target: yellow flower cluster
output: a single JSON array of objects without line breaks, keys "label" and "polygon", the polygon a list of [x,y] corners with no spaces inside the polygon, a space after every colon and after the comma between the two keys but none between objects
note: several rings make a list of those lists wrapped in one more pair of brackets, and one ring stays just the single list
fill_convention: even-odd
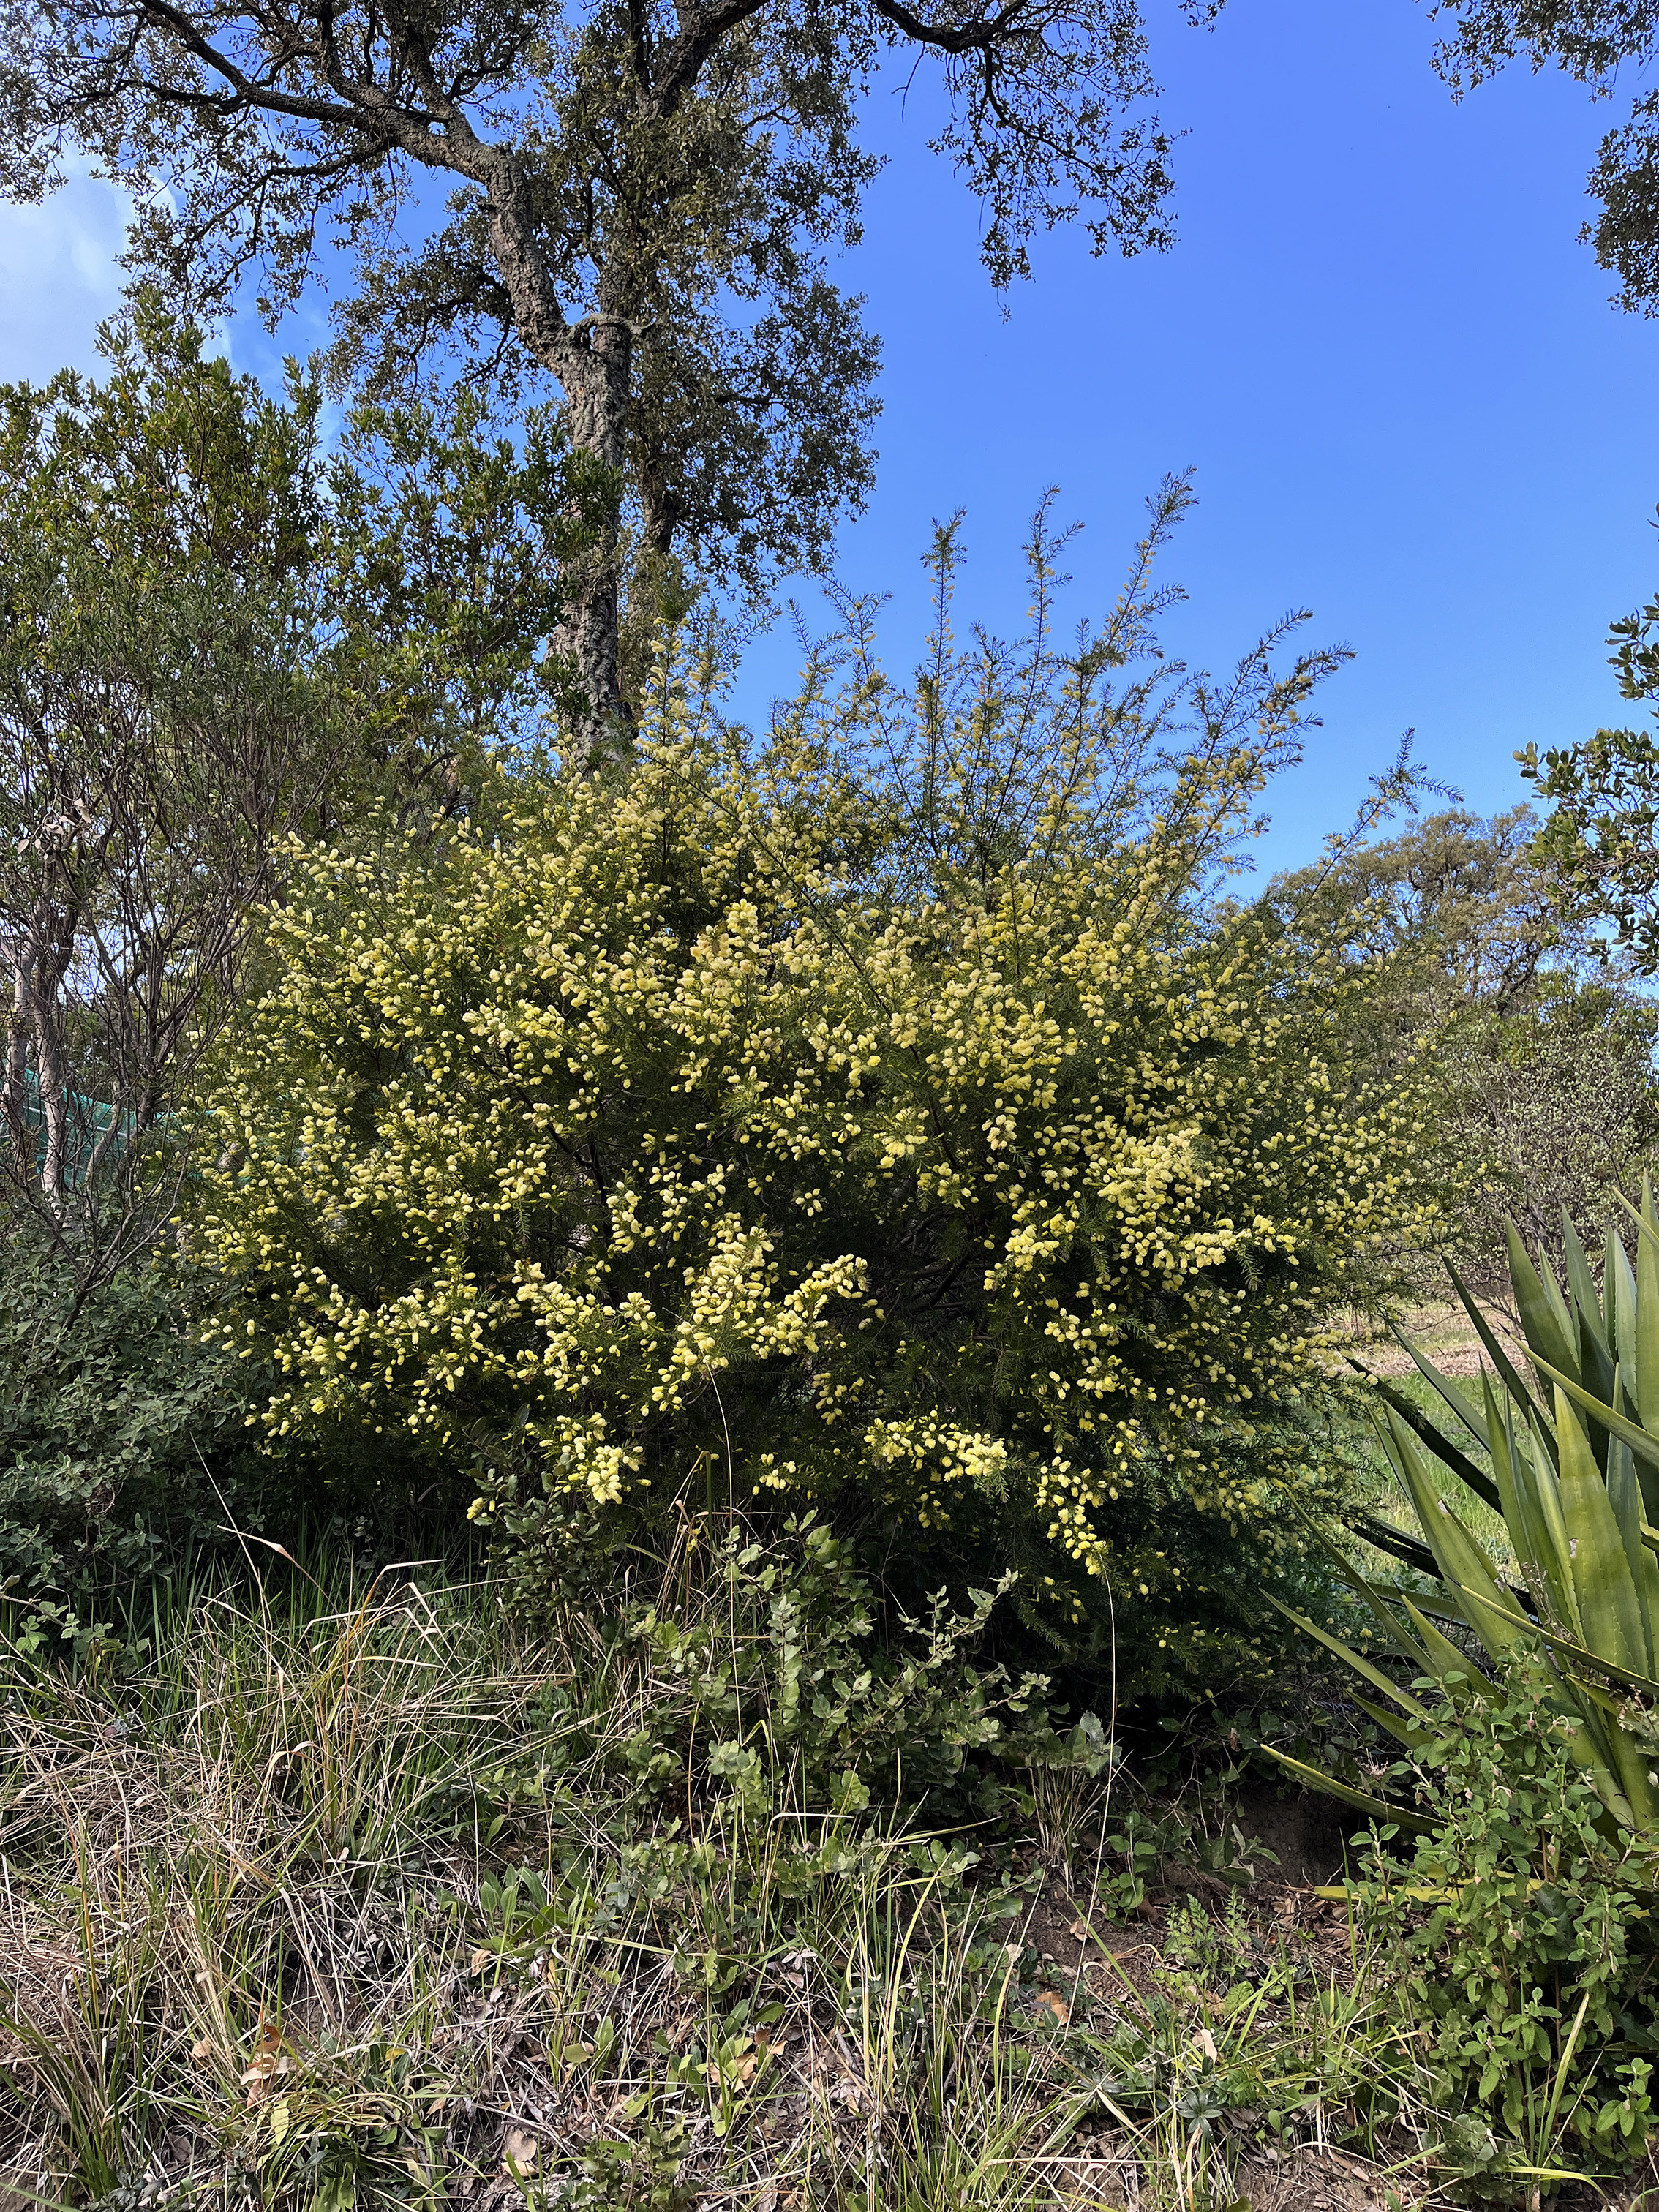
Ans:
[{"label": "yellow flower cluster", "polygon": [[1246,1522],[1263,1505],[1260,1475],[1237,1448],[1313,1373],[1354,1262],[1409,1213],[1410,1118],[1401,1103],[1357,1097],[1341,1062],[1341,977],[1243,921],[1201,925],[1184,914],[1157,835],[1077,845],[1041,869],[1015,860],[987,883],[895,890],[879,868],[884,824],[857,783],[829,760],[781,741],[757,761],[686,726],[672,692],[625,781],[520,781],[489,830],[455,823],[371,851],[314,853],[268,930],[273,984],[246,1021],[213,1109],[216,1157],[193,1229],[197,1249],[245,1295],[234,1325],[281,1377],[262,1417],[275,1436],[343,1425],[483,1468],[479,1512],[556,1515],[573,1493],[602,1506],[708,1481],[817,1495],[855,1484],[930,1527],[1014,1499],[1085,1567],[1105,1559],[1115,1512],[1154,1458],[1199,1506]]}]

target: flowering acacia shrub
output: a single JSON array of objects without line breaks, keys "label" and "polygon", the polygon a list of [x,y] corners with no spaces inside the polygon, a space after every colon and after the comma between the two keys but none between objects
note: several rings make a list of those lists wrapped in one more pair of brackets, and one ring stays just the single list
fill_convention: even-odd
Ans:
[{"label": "flowering acacia shrub", "polygon": [[[198,1250],[243,1289],[232,1323],[283,1377],[262,1417],[276,1436],[344,1429],[479,1468],[477,1513],[522,1547],[552,1553],[585,1513],[713,1492],[860,1504],[926,1539],[986,1516],[1035,1529],[1060,1583],[1090,1571],[1176,1602],[1185,1566],[1147,1500],[1175,1492],[1232,1534],[1270,1520],[1287,1475],[1278,1413],[1320,1373],[1321,1327],[1379,1236],[1399,1227],[1409,1132],[1399,1102],[1356,1099],[1338,1056],[1346,981],[1304,941],[1244,915],[1206,921],[1192,897],[1204,855],[1261,769],[1231,741],[1199,748],[1154,801],[1049,754],[1013,839],[1005,794],[993,824],[962,777],[919,831],[904,782],[859,769],[845,742],[848,697],[866,722],[886,710],[866,669],[822,713],[781,715],[764,748],[745,747],[683,683],[665,673],[629,773],[611,783],[522,775],[503,788],[494,822],[309,857],[270,925],[270,988],[252,1010],[214,1111],[222,1168],[208,1180],[193,1233]],[[1294,696],[1268,687],[1249,711],[1294,721]],[[1056,695],[1082,729],[1075,665]]]}]

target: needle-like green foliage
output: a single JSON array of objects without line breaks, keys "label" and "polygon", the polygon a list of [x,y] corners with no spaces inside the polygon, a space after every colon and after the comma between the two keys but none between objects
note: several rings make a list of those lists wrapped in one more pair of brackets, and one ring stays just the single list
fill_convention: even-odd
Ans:
[{"label": "needle-like green foliage", "polygon": [[1203,1664],[1193,1619],[1221,1611],[1197,1530],[1253,1580],[1302,1540],[1284,1491],[1324,1505],[1331,1479],[1288,1432],[1285,1407],[1326,1388],[1323,1322],[1362,1289],[1369,1255],[1420,1209],[1419,1120],[1398,1094],[1366,1094],[1344,1061],[1351,978],[1271,919],[1215,915],[1205,888],[1296,729],[1316,665],[1249,658],[1230,688],[1190,684],[1177,709],[1121,664],[1144,653],[1144,555],[1134,594],[1103,644],[1063,663],[1043,647],[939,649],[907,694],[852,643],[844,688],[820,670],[760,744],[722,725],[710,701],[665,665],[626,775],[509,779],[492,821],[311,852],[268,924],[269,990],[245,1016],[211,1112],[216,1166],[200,1183],[191,1247],[228,1294],[219,1326],[276,1371],[262,1418],[268,1439],[418,1463],[421,1486],[467,1481],[477,1513],[534,1581],[556,1582],[586,1514],[623,1529],[686,1493],[850,1513],[1002,1568],[1024,1543],[1030,1587],[1063,1628],[1108,1583],[1134,1662]]}]

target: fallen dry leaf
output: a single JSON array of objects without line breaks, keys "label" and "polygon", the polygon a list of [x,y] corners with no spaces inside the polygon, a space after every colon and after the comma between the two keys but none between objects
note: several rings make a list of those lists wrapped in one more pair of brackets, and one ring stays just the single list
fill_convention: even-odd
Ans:
[{"label": "fallen dry leaf", "polygon": [[239,2079],[247,2092],[246,2103],[251,2106],[260,2102],[270,2081],[293,2070],[293,2061],[283,2047],[280,2032],[274,2024],[267,2024],[261,2031],[250,2061]]},{"label": "fallen dry leaf", "polygon": [[510,2125],[504,2137],[502,2158],[502,2171],[514,2178],[528,2175],[535,2171],[540,2148],[538,2141],[526,2130]]}]

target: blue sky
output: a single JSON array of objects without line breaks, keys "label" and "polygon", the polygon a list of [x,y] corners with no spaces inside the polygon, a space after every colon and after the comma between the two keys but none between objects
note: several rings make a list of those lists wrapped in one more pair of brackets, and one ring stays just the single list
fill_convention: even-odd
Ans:
[{"label": "blue sky", "polygon": [[[1409,726],[1430,769],[1487,809],[1523,795],[1510,756],[1522,743],[1564,743],[1622,714],[1605,663],[1607,624],[1659,590],[1658,327],[1609,306],[1610,282],[1575,235],[1588,210],[1582,184],[1601,132],[1622,113],[1555,76],[1516,72],[1454,104],[1428,65],[1434,29],[1409,0],[1235,0],[1210,32],[1161,21],[1154,50],[1165,118],[1188,132],[1177,150],[1179,242],[1168,256],[1095,260],[1075,237],[1048,240],[1005,313],[978,269],[976,209],[924,146],[927,92],[878,91],[872,129],[890,161],[872,196],[867,242],[848,269],[886,344],[879,485],[868,514],[843,532],[840,568],[852,586],[891,592],[889,657],[906,660],[923,614],[921,556],[933,516],[968,509],[964,610],[1008,629],[1020,613],[1019,538],[1036,495],[1058,483],[1060,512],[1086,526],[1070,557],[1078,612],[1109,600],[1148,491],[1165,471],[1194,468],[1200,504],[1166,565],[1190,595],[1168,634],[1190,659],[1223,662],[1287,608],[1312,609],[1311,636],[1348,643],[1358,657],[1329,687],[1306,768],[1279,788],[1266,860],[1296,861],[1345,818]],[[91,356],[93,325],[114,304],[121,209],[107,189],[76,180],[44,210],[0,210],[0,377],[35,376]],[[781,637],[760,649],[756,678],[787,681],[791,654]],[[270,359],[256,332],[237,331],[239,358]]]}]

